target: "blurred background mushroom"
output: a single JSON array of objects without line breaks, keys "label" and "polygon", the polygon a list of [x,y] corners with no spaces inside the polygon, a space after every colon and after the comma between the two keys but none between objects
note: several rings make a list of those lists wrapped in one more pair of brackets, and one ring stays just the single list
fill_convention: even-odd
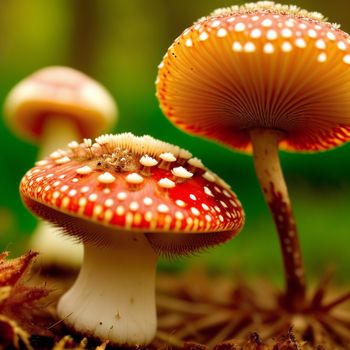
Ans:
[{"label": "blurred background mushroom", "polygon": [[[189,149],[198,157],[205,159],[207,167],[217,170],[218,174],[234,187],[245,208],[248,219],[245,228],[245,232],[231,242],[193,259],[161,263],[162,268],[173,269],[194,263],[209,263],[214,271],[224,270],[233,265],[238,266],[246,276],[262,275],[271,278],[277,283],[282,284],[282,269],[274,229],[267,209],[258,187],[251,158],[239,153],[234,153],[210,142],[189,136],[173,127],[159,109],[158,102],[154,96],[154,81],[157,74],[157,67],[164,53],[181,31],[199,18],[208,14],[215,8],[240,4],[244,1],[220,0],[203,0],[199,2],[153,0],[146,2],[139,0],[129,1],[51,0],[49,6],[45,0],[36,0],[29,2],[15,0],[0,2],[1,29],[0,46],[0,94],[2,103],[12,87],[24,77],[45,66],[64,65],[77,69],[93,77],[107,87],[117,99],[120,117],[116,131],[131,131],[137,134],[149,133],[159,138],[163,138]],[[286,153],[280,154],[298,222],[305,259],[310,276],[319,275],[331,260],[337,267],[337,278],[344,283],[350,274],[350,262],[348,258],[349,236],[348,232],[350,187],[350,144],[332,151],[312,156]],[[1,153],[0,182],[3,186],[0,198],[0,243],[2,247],[19,252],[23,251],[22,242],[28,238],[36,223],[33,217],[22,206],[18,193],[18,184],[23,173],[32,165],[37,153],[37,147],[16,138],[4,124],[4,118],[0,118],[0,143],[6,151]],[[330,20],[341,24],[345,32],[350,32],[350,12],[345,10],[347,2],[343,0],[334,0],[330,2],[313,0],[294,0],[296,5],[326,14]],[[233,172],[230,164],[236,164]]]},{"label": "blurred background mushroom", "polygon": [[[73,149],[79,145],[71,141],[81,137],[96,137],[100,132],[108,130],[115,122],[116,116],[116,106],[114,100],[106,89],[98,83],[84,74],[71,68],[61,66],[54,66],[39,70],[16,85],[7,96],[4,109],[5,119],[10,128],[22,138],[39,144],[40,149],[38,159],[50,154],[57,159],[62,158],[63,151],[58,150],[60,146],[69,143],[69,147]],[[42,221],[38,226],[30,242],[30,248],[41,253],[41,260],[44,265],[53,265],[69,267],[79,267],[82,260],[82,247],[52,233],[53,229]]]}]

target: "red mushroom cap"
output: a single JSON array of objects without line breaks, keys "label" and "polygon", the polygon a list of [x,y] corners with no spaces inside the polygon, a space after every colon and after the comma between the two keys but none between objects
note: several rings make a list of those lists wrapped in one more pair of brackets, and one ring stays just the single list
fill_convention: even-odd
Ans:
[{"label": "red mushroom cap", "polygon": [[283,149],[309,151],[326,150],[350,140],[350,37],[335,25],[326,22],[322,15],[305,11],[293,6],[289,6],[263,1],[216,11],[208,17],[201,19],[178,37],[168,51],[159,67],[157,82],[157,94],[163,111],[173,123],[190,133],[202,135],[241,150],[251,150],[249,130],[256,128],[276,129],[285,133],[280,145]]},{"label": "red mushroom cap", "polygon": [[29,76],[14,87],[9,94],[5,102],[5,106],[4,110],[7,121],[14,130],[23,137],[33,141],[40,139],[46,119],[52,116],[69,119],[76,123],[78,129],[83,137],[88,137],[92,135],[97,135],[108,128],[115,122],[116,116],[116,106],[112,97],[106,89],[100,84],[83,73],[68,67],[55,66],[42,69]]},{"label": "red mushroom cap", "polygon": [[[199,159],[195,158],[188,159],[189,153],[176,146],[156,140],[149,136],[137,137],[129,133],[115,135],[105,135],[96,139],[96,144],[86,139],[83,144],[71,143],[71,150],[67,152],[59,150],[46,159],[38,162],[21,180],[20,191],[25,204],[37,215],[63,228],[66,233],[76,235],[83,240],[98,241],[101,237],[96,238],[95,224],[121,231],[138,231],[148,233],[148,237],[161,252],[187,252],[206,246],[217,244],[230,238],[239,232],[244,222],[244,214],[240,203],[227,184],[216,175],[207,170]],[[177,159],[168,167],[160,167],[165,152],[172,155]],[[178,243],[162,237],[175,232]]]}]

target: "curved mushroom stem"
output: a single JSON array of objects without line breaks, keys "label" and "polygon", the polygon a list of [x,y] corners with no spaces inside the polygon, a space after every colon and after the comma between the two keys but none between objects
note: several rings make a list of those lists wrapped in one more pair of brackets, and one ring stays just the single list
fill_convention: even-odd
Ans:
[{"label": "curved mushroom stem", "polygon": [[155,279],[155,274],[157,255],[152,248],[143,234],[112,232],[111,245],[95,246],[88,244],[84,244],[84,261],[79,275],[74,285],[60,300],[58,306],[58,314],[69,327],[83,334],[103,340],[108,339],[114,345],[146,345],[152,340],[156,332]]},{"label": "curved mushroom stem", "polygon": [[250,133],[253,149],[254,162],[256,173],[266,201],[272,214],[279,237],[283,258],[286,281],[286,293],[284,302],[287,309],[295,311],[303,307],[303,303],[305,298],[305,288],[306,290],[304,269],[297,229],[287,188],[281,167],[278,152],[278,144],[283,134],[279,131],[266,129],[254,129]]},{"label": "curved mushroom stem", "polygon": [[[48,223],[42,221],[38,225],[30,241],[30,248],[35,251],[39,251],[41,255],[44,265],[54,265],[78,268],[81,266],[83,251],[82,247],[70,239],[63,237],[57,233],[57,229],[52,228]],[[48,117],[43,127],[42,139],[38,157],[39,161],[48,156],[54,151],[65,146],[71,141],[82,138],[75,124],[68,118],[63,118],[58,115],[53,115]]]}]

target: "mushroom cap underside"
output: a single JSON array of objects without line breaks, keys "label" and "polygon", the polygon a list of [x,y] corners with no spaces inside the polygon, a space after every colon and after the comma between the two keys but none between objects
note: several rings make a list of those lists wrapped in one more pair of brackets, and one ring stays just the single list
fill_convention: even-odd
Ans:
[{"label": "mushroom cap underside", "polygon": [[4,110],[6,119],[11,128],[18,134],[23,137],[34,142],[40,139],[47,118],[56,117],[54,118],[68,119],[75,123],[82,136],[87,137],[93,135],[97,135],[108,128],[115,122],[116,116],[116,105],[112,97],[109,93],[101,84],[82,73],[73,69],[66,67],[55,66],[42,69],[36,72],[16,85],[10,92],[5,102]]},{"label": "mushroom cap underside", "polygon": [[284,137],[280,144],[282,149],[290,150],[311,151],[326,150],[350,140],[350,37],[336,26],[303,12],[288,11],[270,3],[269,7],[250,6],[233,11],[219,11],[210,16],[200,20],[181,34],[170,47],[159,67],[157,82],[157,95],[163,112],[175,125],[192,134],[201,135],[240,150],[251,151],[249,130],[258,128],[275,129],[284,132]]},{"label": "mushroom cap underside", "polygon": [[[163,152],[161,148],[152,153],[152,147],[148,147],[147,143],[156,141],[148,136],[144,137],[139,150],[128,148],[124,141],[119,142],[123,137],[131,142],[136,137],[130,134],[106,135],[106,138],[115,139],[119,137],[119,141],[108,145],[103,138],[98,139],[102,144],[85,142],[67,152],[59,150],[46,159],[38,162],[36,166],[27,172],[21,181],[20,190],[23,199],[28,208],[41,218],[51,221],[57,226],[62,226],[65,232],[74,235],[74,230],[78,237],[84,240],[84,233],[77,227],[83,227],[87,232],[87,222],[117,231],[137,231],[148,234],[158,242],[162,240],[161,236],[173,233],[181,239],[199,242],[190,244],[194,249],[219,243],[230,238],[239,232],[244,222],[244,214],[240,202],[225,182],[205,168],[197,158],[181,158],[182,154],[188,156],[185,151],[171,145]],[[170,150],[177,160],[170,162],[161,159]],[[143,152],[148,149],[147,159]],[[159,143],[163,146],[168,144]]]}]

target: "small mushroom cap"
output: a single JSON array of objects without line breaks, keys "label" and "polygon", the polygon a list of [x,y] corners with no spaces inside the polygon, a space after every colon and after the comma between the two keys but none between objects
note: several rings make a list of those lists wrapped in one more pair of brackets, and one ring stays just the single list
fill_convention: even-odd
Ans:
[{"label": "small mushroom cap", "polygon": [[115,103],[112,97],[109,93],[101,84],[80,72],[68,67],[53,66],[39,70],[22,81],[17,84],[10,92],[5,102],[4,111],[6,119],[9,125],[17,134],[26,139],[36,142],[40,139],[46,118],[53,116],[63,118],[68,118],[76,123],[78,129],[83,137],[95,136],[110,127],[115,121],[117,112]]},{"label": "small mushroom cap", "polygon": [[[106,135],[103,140],[106,151],[87,147],[84,143],[63,155],[65,163],[53,156],[41,161],[24,176],[21,182],[20,189],[24,202],[33,213],[63,228],[66,233],[75,235],[86,241],[100,241],[101,237],[95,238],[103,226],[117,231],[137,231],[148,234],[148,238],[159,251],[171,253],[185,253],[222,242],[232,237],[240,231],[244,222],[244,215],[242,207],[236,196],[225,182],[213,173],[208,177],[209,170],[191,165],[192,178],[185,178],[174,176],[171,169],[165,169],[156,165],[151,167],[149,176],[142,175],[143,166],[140,161],[145,154],[161,162],[160,154],[167,152],[173,154],[176,159],[171,167],[188,166],[180,156],[182,151],[179,147],[154,139],[149,136],[137,137],[129,133],[116,135]],[[176,235],[175,239],[161,238],[172,233]],[[93,229],[97,225],[101,228]]]},{"label": "small mushroom cap", "polygon": [[311,13],[294,6],[281,5],[266,1],[219,10],[200,20],[181,34],[170,47],[159,67],[157,86],[157,95],[163,112],[178,127],[192,134],[201,135],[240,150],[247,151],[251,149],[249,130],[256,128],[276,129],[284,132],[285,136],[280,145],[283,149],[292,150],[313,151],[329,149],[350,140],[350,37],[336,25],[328,23],[319,13]]}]

